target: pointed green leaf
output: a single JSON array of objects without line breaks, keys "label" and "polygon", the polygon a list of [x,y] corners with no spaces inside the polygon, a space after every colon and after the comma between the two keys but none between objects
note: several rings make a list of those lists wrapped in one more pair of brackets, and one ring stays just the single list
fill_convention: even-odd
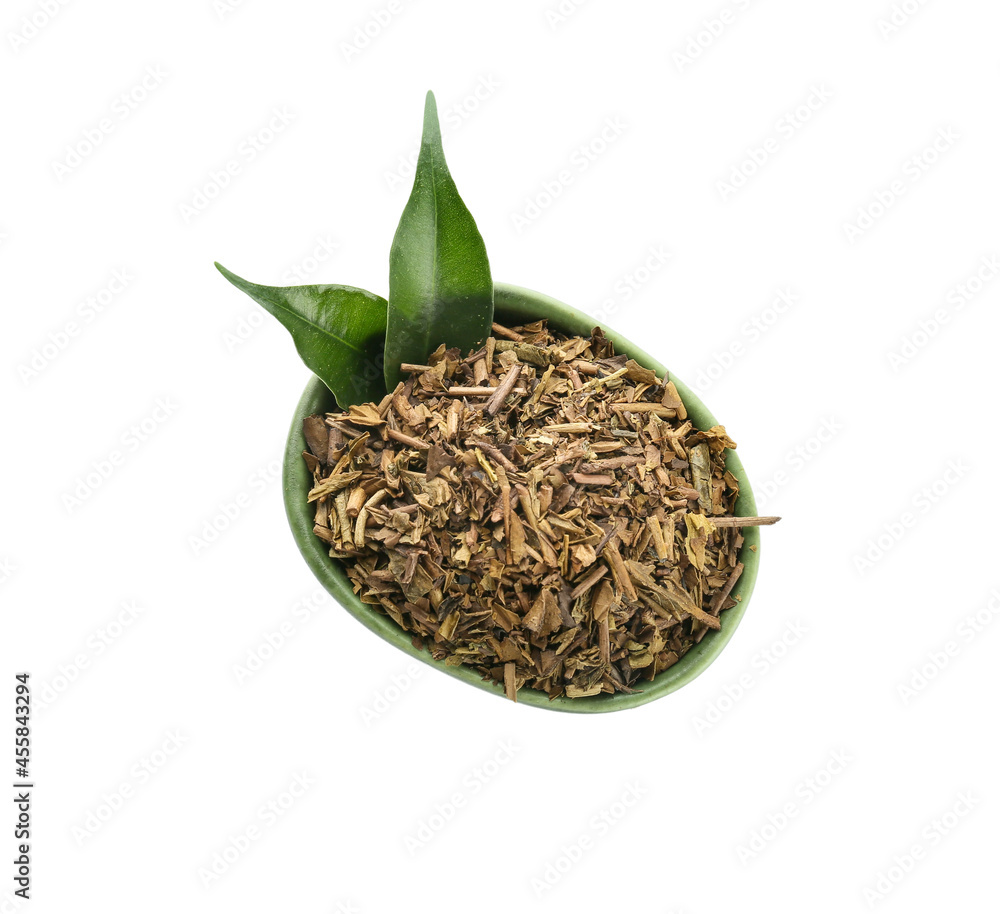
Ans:
[{"label": "pointed green leaf", "polygon": [[290,333],[302,360],[322,380],[335,396],[341,408],[370,401],[379,402],[385,394],[380,362],[386,325],[387,302],[383,298],[361,289],[340,285],[314,285],[279,287],[258,285],[245,280],[216,263],[216,267],[233,285],[247,294],[281,322]]},{"label": "pointed green leaf", "polygon": [[390,286],[385,358],[386,387],[391,391],[400,378],[400,363],[425,363],[428,355],[442,343],[466,351],[481,346],[490,332],[493,318],[493,285],[485,245],[472,216],[459,195],[445,161],[434,94],[427,93],[422,140],[413,188],[400,221],[390,252]]}]

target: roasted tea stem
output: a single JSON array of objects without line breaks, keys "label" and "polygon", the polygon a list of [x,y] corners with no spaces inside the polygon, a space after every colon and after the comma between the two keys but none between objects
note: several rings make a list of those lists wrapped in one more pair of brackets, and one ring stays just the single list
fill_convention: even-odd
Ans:
[{"label": "roasted tea stem", "polygon": [[738,527],[761,526],[773,525],[782,519],[781,517],[775,516],[743,517],[719,516],[708,516],[711,523],[717,527]]}]

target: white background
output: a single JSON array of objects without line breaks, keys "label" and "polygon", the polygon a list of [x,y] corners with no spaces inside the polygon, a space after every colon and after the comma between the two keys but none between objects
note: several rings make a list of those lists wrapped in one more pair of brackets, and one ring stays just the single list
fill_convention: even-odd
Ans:
[{"label": "white background", "polygon": [[[385,3],[184,0],[155,6],[110,0],[57,6],[13,0],[3,6],[1,243],[4,441],[0,494],[4,778],[13,783],[13,673],[30,670],[34,689],[33,901],[19,910],[368,912],[635,909],[654,912],[986,910],[997,850],[997,675],[996,381],[998,209],[998,7],[987,0],[881,2],[565,3],[468,4],[454,0],[397,0],[366,47],[345,51]],[[276,470],[289,419],[308,376],[284,330],[214,272],[213,259],[258,282],[339,281],[386,294],[388,248],[410,186],[400,161],[416,150],[426,89],[437,91],[451,170],[485,237],[496,279],[545,291],[609,323],[694,385],[736,440],[764,511],[785,516],[764,534],[759,586],[739,631],[715,665],[682,691],[636,710],[601,716],[564,715],[506,703],[404,658],[327,599],[304,605],[318,590],[286,527]],[[10,802],[3,814],[4,860],[14,853]],[[249,679],[237,671],[253,654],[267,659]],[[644,271],[651,249],[671,255],[656,271]],[[292,632],[276,651],[264,639],[284,626]],[[294,802],[273,822],[265,804]],[[4,863],[0,899],[15,888]]]}]

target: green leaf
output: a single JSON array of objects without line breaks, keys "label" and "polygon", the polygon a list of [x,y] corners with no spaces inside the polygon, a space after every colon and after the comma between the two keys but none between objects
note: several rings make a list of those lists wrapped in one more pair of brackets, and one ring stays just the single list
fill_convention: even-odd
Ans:
[{"label": "green leaf", "polygon": [[340,285],[314,285],[279,287],[258,285],[245,280],[216,263],[216,267],[233,285],[247,294],[281,322],[290,333],[301,359],[330,389],[341,408],[370,401],[379,402],[385,395],[380,362],[386,325],[387,302],[383,298],[361,289]]},{"label": "green leaf", "polygon": [[490,332],[493,319],[493,284],[485,246],[472,216],[459,195],[445,161],[434,94],[428,92],[424,116],[423,135],[413,188],[395,235],[390,254],[390,285],[385,357],[386,388],[391,391],[401,378],[400,365],[404,362],[422,364],[441,343],[466,351],[482,346]]}]

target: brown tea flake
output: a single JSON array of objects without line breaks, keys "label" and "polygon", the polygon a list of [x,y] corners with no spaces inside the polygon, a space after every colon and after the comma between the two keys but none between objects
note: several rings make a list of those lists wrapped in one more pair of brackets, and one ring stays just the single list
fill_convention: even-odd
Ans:
[{"label": "brown tea flake", "polygon": [[721,426],[701,431],[693,426],[674,384],[625,356],[596,327],[590,337],[561,337],[539,322],[515,328],[496,327],[485,347],[467,356],[440,346],[425,365],[407,365],[412,375],[381,402],[304,420],[315,534],[344,567],[361,600],[407,631],[439,661],[470,666],[514,699],[522,687],[571,698],[634,690],[677,662],[707,631],[718,628],[740,574],[741,527],[771,520],[734,517],[737,481],[725,468],[726,451],[735,445]]}]

